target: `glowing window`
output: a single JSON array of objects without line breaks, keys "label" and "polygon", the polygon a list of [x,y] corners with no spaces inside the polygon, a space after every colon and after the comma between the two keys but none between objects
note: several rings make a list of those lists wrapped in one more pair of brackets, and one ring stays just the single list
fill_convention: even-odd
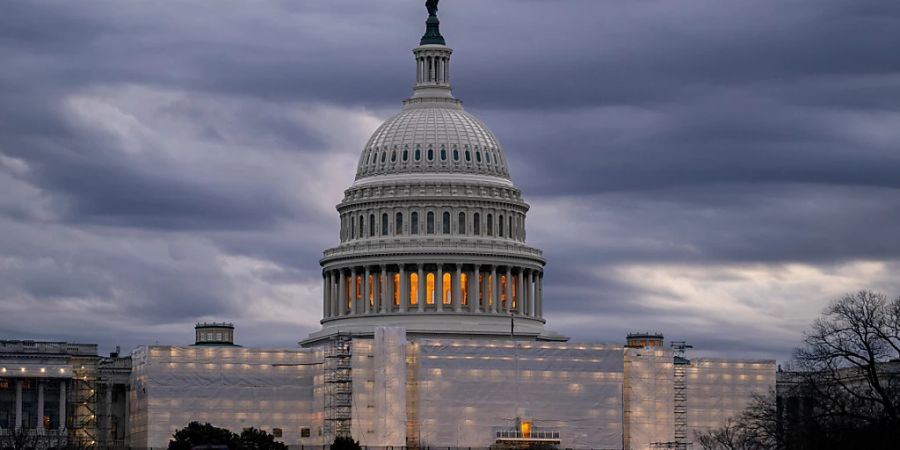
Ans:
[{"label": "glowing window", "polygon": [[468,275],[464,272],[460,274],[460,279],[459,284],[460,282],[461,304],[464,305],[468,305]]},{"label": "glowing window", "polygon": [[400,282],[400,278],[399,273],[395,273],[394,275],[393,286],[393,291],[394,305],[399,305],[399,298]]},{"label": "glowing window", "polygon": [[426,304],[433,305],[434,303],[435,274],[433,272],[429,272],[426,276]]},{"label": "glowing window", "polygon": [[415,272],[411,272],[409,276],[410,290],[410,304],[414,305],[418,305],[418,274]]},{"label": "glowing window", "polygon": [[452,278],[449,272],[445,272],[443,275],[442,290],[442,302],[446,305],[451,303],[451,280]]}]

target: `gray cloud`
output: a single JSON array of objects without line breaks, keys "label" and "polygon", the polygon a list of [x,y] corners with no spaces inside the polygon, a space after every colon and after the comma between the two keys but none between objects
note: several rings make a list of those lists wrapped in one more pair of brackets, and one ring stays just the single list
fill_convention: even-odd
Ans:
[{"label": "gray cloud", "polygon": [[[552,328],[584,340],[619,340],[629,330],[652,326],[714,352],[784,357],[825,300],[849,288],[900,289],[887,275],[898,259],[900,144],[900,61],[893,46],[900,38],[900,5],[877,1],[722,2],[466,1],[441,4],[443,33],[454,48],[453,77],[456,94],[493,129],[505,146],[515,180],[533,204],[528,238],[548,255],[546,311]],[[248,344],[287,346],[318,326],[319,252],[337,240],[335,205],[353,177],[353,166],[367,134],[409,94],[413,75],[409,51],[422,32],[423,11],[418,1],[225,3],[199,0],[176,5],[155,3],[6,1],[0,26],[0,190],[0,304],[1,337],[75,339],[130,346],[155,341],[188,342],[194,320],[225,319],[239,321],[239,339]]]}]

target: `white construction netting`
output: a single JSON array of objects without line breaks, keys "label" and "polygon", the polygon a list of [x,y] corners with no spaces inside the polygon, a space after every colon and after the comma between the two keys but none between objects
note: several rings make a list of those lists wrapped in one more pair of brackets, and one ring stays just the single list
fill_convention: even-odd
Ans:
[{"label": "white construction netting", "polygon": [[671,350],[644,348],[626,348],[624,354],[625,363],[624,394],[625,448],[631,450],[649,450],[652,443],[673,442],[674,430],[673,355]]},{"label": "white construction netting", "polygon": [[774,390],[776,381],[776,369],[774,360],[740,360],[697,358],[692,360],[686,371],[688,435],[689,440],[698,432],[721,426],[729,418],[738,416],[750,402],[754,394],[766,394]]},{"label": "white construction netting", "polygon": [[166,447],[174,432],[193,421],[206,422],[240,433],[243,428],[254,427],[282,436],[278,440],[290,445],[323,444],[321,434],[323,412],[321,385],[323,356],[321,350],[299,349],[256,349],[236,347],[207,347],[143,346],[132,352],[133,362],[131,402],[131,444],[133,448]]}]

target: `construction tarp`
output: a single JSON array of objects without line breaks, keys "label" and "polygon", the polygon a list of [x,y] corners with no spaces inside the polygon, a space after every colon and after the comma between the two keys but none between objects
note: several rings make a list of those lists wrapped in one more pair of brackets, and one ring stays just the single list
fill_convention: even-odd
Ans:
[{"label": "construction tarp", "polygon": [[133,361],[131,402],[132,418],[131,423],[132,448],[166,447],[174,432],[193,421],[206,422],[239,433],[245,428],[254,427],[278,435],[277,439],[289,445],[322,444],[322,396],[315,386],[321,386],[323,356],[321,350],[244,348],[233,346],[143,346],[132,353]]},{"label": "construction tarp", "polygon": [[688,439],[692,439],[696,433],[721,426],[730,418],[740,415],[750,403],[754,395],[760,394],[765,395],[774,391],[776,380],[776,365],[774,360],[737,360],[729,359],[697,358],[692,360],[686,370]]},{"label": "construction tarp", "polygon": [[625,437],[624,441],[626,450],[650,450],[654,443],[672,442],[674,438],[674,417],[673,354],[671,350],[655,348],[626,348],[624,356],[625,360],[624,395],[624,427]]}]

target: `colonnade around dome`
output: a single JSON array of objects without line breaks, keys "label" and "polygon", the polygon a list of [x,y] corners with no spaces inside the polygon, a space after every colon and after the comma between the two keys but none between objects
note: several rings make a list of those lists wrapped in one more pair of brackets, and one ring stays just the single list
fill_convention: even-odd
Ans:
[{"label": "colonnade around dome", "polygon": [[364,265],[323,271],[323,322],[344,317],[389,314],[410,314],[455,313],[512,315],[542,320],[542,271],[534,269],[509,265],[445,263],[428,264],[419,263],[415,264],[383,264],[374,266]]}]

